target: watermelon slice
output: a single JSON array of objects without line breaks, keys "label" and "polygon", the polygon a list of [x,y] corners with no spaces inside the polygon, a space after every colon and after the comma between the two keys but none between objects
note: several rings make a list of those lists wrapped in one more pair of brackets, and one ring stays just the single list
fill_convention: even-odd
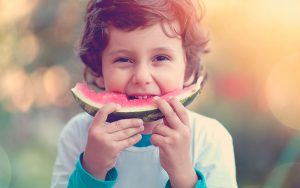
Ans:
[{"label": "watermelon slice", "polygon": [[[117,111],[110,114],[107,119],[107,122],[111,122],[116,121],[122,119],[135,118],[139,118],[146,122],[153,121],[157,120],[163,117],[163,115],[153,102],[154,99],[152,97],[145,99],[128,99],[126,94],[110,92],[97,92],[92,89],[85,83],[77,83],[75,87],[71,89],[73,95],[75,99],[79,104],[81,108],[91,115],[94,116],[98,110],[104,105],[108,103],[116,103],[121,105],[121,108]],[[202,76],[197,79],[196,83],[193,84],[180,90],[176,90],[159,97],[164,99],[168,99],[170,97],[175,97],[185,106],[189,105],[195,98],[200,92],[205,80],[206,80],[206,76]]]}]

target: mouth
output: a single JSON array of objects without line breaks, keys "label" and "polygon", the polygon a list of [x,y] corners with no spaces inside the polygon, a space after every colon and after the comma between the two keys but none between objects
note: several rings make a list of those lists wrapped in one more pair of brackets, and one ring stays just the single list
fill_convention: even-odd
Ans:
[{"label": "mouth", "polygon": [[127,96],[128,100],[136,100],[137,99],[141,100],[145,100],[155,97],[153,96],[158,96],[156,95],[129,95]]}]

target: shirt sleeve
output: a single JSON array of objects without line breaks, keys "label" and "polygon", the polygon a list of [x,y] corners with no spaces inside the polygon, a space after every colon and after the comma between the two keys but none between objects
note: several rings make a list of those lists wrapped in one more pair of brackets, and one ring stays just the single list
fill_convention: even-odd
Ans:
[{"label": "shirt sleeve", "polygon": [[111,188],[115,185],[117,178],[118,175],[116,170],[117,169],[113,168],[107,173],[105,180],[99,180],[94,177],[90,174],[83,168],[81,163],[83,155],[83,152],[80,156],[75,169],[70,177],[69,181],[68,188]]},{"label": "shirt sleeve", "polygon": [[[205,179],[203,175],[198,169],[194,168],[195,171],[197,175],[198,179],[197,184],[196,182],[195,188],[207,188],[206,186]],[[170,181],[169,179],[166,184],[165,188],[172,188]]]},{"label": "shirt sleeve", "polygon": [[60,136],[58,140],[57,150],[57,154],[52,174],[51,188],[67,188],[70,176],[74,170],[78,158],[83,151],[85,146],[84,142],[85,138],[82,134],[85,132],[82,128],[83,126],[86,130],[89,123],[83,115],[79,114],[71,119],[66,125],[61,132]]},{"label": "shirt sleeve", "polygon": [[212,122],[214,123],[209,124],[210,128],[205,134],[202,134],[203,142],[199,139],[193,140],[195,141],[194,145],[197,145],[197,142],[202,142],[201,146],[197,146],[199,152],[195,151],[195,155],[197,155],[194,167],[201,170],[205,178],[206,183],[207,187],[212,188],[237,188],[236,176],[235,171],[235,163],[233,146],[232,137],[224,127],[217,121]]}]

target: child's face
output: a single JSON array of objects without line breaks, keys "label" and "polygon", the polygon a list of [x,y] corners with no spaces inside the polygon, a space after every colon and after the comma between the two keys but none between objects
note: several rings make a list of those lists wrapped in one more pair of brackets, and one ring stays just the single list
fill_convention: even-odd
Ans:
[{"label": "child's face", "polygon": [[[141,96],[163,95],[168,92],[178,89],[182,89],[184,84],[184,77],[186,64],[185,61],[185,54],[182,45],[181,39],[177,37],[171,38],[165,34],[160,24],[157,24],[143,29],[139,29],[127,32],[111,27],[109,30],[110,35],[109,42],[102,55],[102,65],[103,77],[98,78],[98,83],[103,83],[99,85],[104,86],[107,91],[118,92],[124,93],[132,97]],[[168,33],[173,33],[169,31]]]}]

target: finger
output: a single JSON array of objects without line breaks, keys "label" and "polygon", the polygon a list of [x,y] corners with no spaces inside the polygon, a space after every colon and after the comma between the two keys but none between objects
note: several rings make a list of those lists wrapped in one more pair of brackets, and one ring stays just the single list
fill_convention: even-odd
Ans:
[{"label": "finger", "polygon": [[184,125],[189,125],[189,119],[188,114],[186,109],[183,105],[183,104],[179,102],[176,98],[172,97],[169,102],[170,104],[173,108],[175,112],[181,121]]},{"label": "finger", "polygon": [[93,120],[93,126],[97,126],[100,125],[104,126],[105,123],[108,115],[113,112],[119,109],[120,107],[120,105],[113,103],[108,104],[104,105],[101,109],[98,110]]},{"label": "finger", "polygon": [[137,134],[142,132],[144,129],[143,125],[138,127],[125,129],[117,132],[115,132],[111,135],[113,140],[118,141],[126,140],[127,139]]},{"label": "finger", "polygon": [[158,124],[160,125],[155,126],[153,130],[152,129],[152,134],[156,134],[160,135],[164,137],[166,137],[170,135],[172,135],[173,131],[171,128],[163,124]]},{"label": "finger", "polygon": [[126,129],[131,128],[142,127],[143,125],[143,121],[140,119],[124,119],[122,120],[116,121],[107,125],[105,128],[107,133],[112,133],[120,131]]},{"label": "finger", "polygon": [[182,122],[181,121],[178,117],[176,113],[167,101],[161,98],[157,98],[154,100],[156,104],[160,111],[164,114],[165,118],[165,119],[170,127],[175,129],[179,127],[179,126]]},{"label": "finger", "polygon": [[166,142],[166,137],[162,136],[158,134],[152,134],[151,139],[150,137],[150,141],[153,145],[161,148]]},{"label": "finger", "polygon": [[140,141],[142,137],[141,134],[137,134],[133,136],[121,141],[117,141],[119,142],[117,143],[119,148],[119,150],[123,150],[134,145],[139,141]]}]

